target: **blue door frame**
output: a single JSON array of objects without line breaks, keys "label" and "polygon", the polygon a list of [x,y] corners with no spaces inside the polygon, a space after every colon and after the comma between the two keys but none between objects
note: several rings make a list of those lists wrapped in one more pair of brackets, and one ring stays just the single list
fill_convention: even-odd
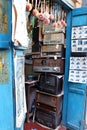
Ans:
[{"label": "blue door frame", "polygon": [[70,55],[71,57],[71,35],[72,27],[75,26],[87,26],[87,7],[81,7],[83,8],[74,9],[73,11],[69,11],[67,14],[67,20],[66,37],[66,55],[65,66],[65,70],[64,87],[64,95],[63,106],[62,121],[64,125],[72,130],[84,130],[85,124],[86,104],[85,106],[86,102],[86,92],[87,94],[86,90],[87,84],[73,83],[68,81],[69,75]]}]

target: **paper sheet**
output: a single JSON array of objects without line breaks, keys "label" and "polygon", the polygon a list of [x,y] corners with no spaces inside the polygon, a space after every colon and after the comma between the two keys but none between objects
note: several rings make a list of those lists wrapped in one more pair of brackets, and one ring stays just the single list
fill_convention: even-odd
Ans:
[{"label": "paper sheet", "polygon": [[71,43],[71,52],[87,52],[87,26],[78,26],[76,27],[72,27],[72,33],[71,40],[72,38]]},{"label": "paper sheet", "polygon": [[70,61],[69,74],[69,80],[70,82],[83,83],[87,83],[87,57],[70,57]]},{"label": "paper sheet", "polygon": [[[27,31],[26,22],[26,0],[21,0],[23,1],[19,0],[14,0],[13,2],[13,6],[15,6],[17,13],[17,20],[15,18],[15,12],[13,7],[12,9],[12,13],[13,11],[12,16],[12,26],[13,24],[12,29],[12,39],[13,41],[16,40],[19,42],[20,42],[21,45],[25,47],[28,47],[29,40]],[[15,34],[14,33],[15,19],[16,21],[16,28],[15,31],[16,29]]]},{"label": "paper sheet", "polygon": [[15,67],[15,71],[14,69],[15,73],[15,88],[16,102],[16,127],[19,128],[21,127],[25,117],[26,110],[26,106],[25,91],[25,85],[24,72],[24,68],[23,70],[24,66],[24,57],[15,57],[14,59]]}]

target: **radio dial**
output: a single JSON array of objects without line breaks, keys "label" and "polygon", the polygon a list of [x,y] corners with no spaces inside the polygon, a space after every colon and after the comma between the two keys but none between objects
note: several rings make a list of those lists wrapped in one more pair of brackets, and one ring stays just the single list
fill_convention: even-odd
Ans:
[{"label": "radio dial", "polygon": [[41,65],[46,65],[46,60],[42,60],[41,63]]},{"label": "radio dial", "polygon": [[57,72],[60,72],[60,68],[58,67],[54,67],[53,70]]}]

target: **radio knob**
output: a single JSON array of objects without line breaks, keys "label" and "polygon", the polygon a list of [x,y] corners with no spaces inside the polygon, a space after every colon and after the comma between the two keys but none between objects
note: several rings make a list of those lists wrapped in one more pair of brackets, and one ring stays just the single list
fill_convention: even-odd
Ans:
[{"label": "radio knob", "polygon": [[46,60],[42,60],[41,63],[41,65],[46,65]]},{"label": "radio knob", "polygon": [[54,108],[54,111],[56,111],[56,108]]},{"label": "radio knob", "polygon": [[54,67],[53,70],[57,72],[60,72],[60,68],[58,67]]}]

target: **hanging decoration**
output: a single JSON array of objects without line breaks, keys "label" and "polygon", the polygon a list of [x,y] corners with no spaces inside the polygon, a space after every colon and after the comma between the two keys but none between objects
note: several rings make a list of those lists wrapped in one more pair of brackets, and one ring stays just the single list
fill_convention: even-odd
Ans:
[{"label": "hanging decoration", "polygon": [[[44,24],[49,24],[50,22],[49,15],[50,17],[49,12],[48,2],[47,4],[44,0],[44,6],[45,10],[44,15],[44,22],[43,20]],[[46,4],[45,5],[45,3],[46,3]]]},{"label": "hanging decoration", "polygon": [[65,27],[66,26],[65,17],[65,13],[63,9],[62,10],[62,16],[61,25]]},{"label": "hanging decoration", "polygon": [[58,9],[57,14],[58,16],[57,27],[61,27],[61,15],[62,17],[61,13],[62,13],[60,5],[58,5]]},{"label": "hanging decoration", "polygon": [[49,10],[46,2],[45,1],[45,0],[44,1],[44,19],[49,19]]},{"label": "hanging decoration", "polygon": [[29,0],[26,2],[26,11],[31,11],[32,9],[32,5],[29,1]]},{"label": "hanging decoration", "polygon": [[56,28],[57,26],[57,21],[56,23],[57,17],[57,10],[53,11],[55,12],[54,16],[55,22],[53,23],[53,27]]},{"label": "hanging decoration", "polygon": [[44,19],[44,6],[42,5],[44,5],[42,1],[41,3],[41,11],[38,15],[38,19],[43,21]]},{"label": "hanging decoration", "polygon": [[52,0],[51,0],[50,11],[49,15],[49,19],[52,20],[54,19],[54,16],[53,13],[54,15],[53,10],[53,4]]},{"label": "hanging decoration", "polygon": [[[43,22],[43,24],[46,24],[47,25],[51,23],[54,28],[65,27],[66,27],[67,23],[66,25],[66,12],[60,5],[53,2],[53,0],[41,0],[43,1],[39,0],[38,1],[36,0],[34,1],[32,0],[32,2],[31,4],[29,0],[26,2],[26,11],[30,11],[28,12],[32,11],[32,15],[39,19],[39,20]],[[56,4],[56,9],[55,7]]]},{"label": "hanging decoration", "polygon": [[39,12],[37,8],[37,0],[36,0],[35,7],[35,9],[33,9],[33,14],[34,16],[38,16]]}]

